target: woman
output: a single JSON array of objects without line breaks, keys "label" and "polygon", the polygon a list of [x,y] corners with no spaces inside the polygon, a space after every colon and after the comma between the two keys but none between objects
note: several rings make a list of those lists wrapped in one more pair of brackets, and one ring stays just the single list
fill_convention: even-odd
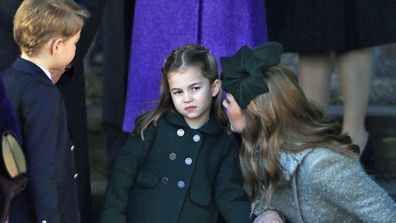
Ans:
[{"label": "woman", "polygon": [[342,132],[341,126],[335,120],[325,116],[321,108],[307,99],[298,84],[297,77],[292,71],[284,67],[276,66],[279,62],[283,47],[277,43],[267,43],[251,49],[244,47],[237,52],[233,57],[222,58],[223,78],[224,89],[228,92],[227,99],[223,102],[233,130],[242,134],[242,150],[239,155],[246,187],[249,192],[255,214],[259,214],[266,210],[275,210],[292,222],[393,222],[396,218],[396,205],[386,193],[365,174],[358,160],[359,147],[351,143],[350,137]]}]

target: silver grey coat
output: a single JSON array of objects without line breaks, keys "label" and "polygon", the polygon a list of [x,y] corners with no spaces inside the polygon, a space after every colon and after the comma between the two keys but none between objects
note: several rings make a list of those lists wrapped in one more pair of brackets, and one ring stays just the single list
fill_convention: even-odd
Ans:
[{"label": "silver grey coat", "polygon": [[[381,187],[376,184],[370,177],[366,175],[357,158],[352,158],[324,148],[315,148],[296,153],[281,153],[279,163],[282,169],[283,179],[283,183],[276,191],[273,196],[271,205],[264,208],[273,208],[283,213],[292,222],[383,222],[396,222],[396,204]],[[258,216],[264,210],[258,207],[257,202],[253,212]]]}]

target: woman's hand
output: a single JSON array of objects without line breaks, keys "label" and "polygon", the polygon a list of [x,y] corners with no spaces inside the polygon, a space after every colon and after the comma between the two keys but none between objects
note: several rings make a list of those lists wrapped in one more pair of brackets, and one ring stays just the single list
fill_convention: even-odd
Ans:
[{"label": "woman's hand", "polygon": [[275,211],[271,210],[266,210],[268,211],[264,211],[260,216],[256,217],[256,218],[253,223],[284,223],[282,219],[279,214]]}]

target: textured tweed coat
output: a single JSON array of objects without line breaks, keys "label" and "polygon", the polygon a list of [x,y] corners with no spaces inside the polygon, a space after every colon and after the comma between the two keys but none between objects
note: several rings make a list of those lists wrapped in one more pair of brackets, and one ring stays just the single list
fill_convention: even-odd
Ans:
[{"label": "textured tweed coat", "polygon": [[[271,206],[284,214],[292,222],[391,222],[396,222],[396,205],[383,189],[367,176],[356,158],[351,158],[328,149],[320,148],[310,149],[297,153],[281,153],[279,162],[283,173],[283,185],[275,192]],[[262,210],[256,207],[254,211],[257,214],[261,214]]]},{"label": "textured tweed coat", "polygon": [[145,222],[163,222],[216,223],[218,210],[228,222],[238,223],[249,222],[250,205],[243,187],[241,173],[237,162],[238,144],[233,134],[229,135],[222,130],[212,118],[199,129],[191,129],[185,122],[182,116],[175,112],[167,114],[158,120],[157,125],[146,130],[144,134],[145,140],[141,140],[139,135],[131,136],[126,143],[114,167],[114,171],[108,186],[106,194],[104,211],[100,222],[132,222],[136,223]]}]

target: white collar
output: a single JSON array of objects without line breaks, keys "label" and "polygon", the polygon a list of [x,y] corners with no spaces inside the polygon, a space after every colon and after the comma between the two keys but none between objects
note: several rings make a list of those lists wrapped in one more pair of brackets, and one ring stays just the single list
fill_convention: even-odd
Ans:
[{"label": "white collar", "polygon": [[40,69],[44,70],[43,71],[50,80],[52,81],[51,74],[47,69],[42,66],[38,64],[34,64],[37,65]]}]

